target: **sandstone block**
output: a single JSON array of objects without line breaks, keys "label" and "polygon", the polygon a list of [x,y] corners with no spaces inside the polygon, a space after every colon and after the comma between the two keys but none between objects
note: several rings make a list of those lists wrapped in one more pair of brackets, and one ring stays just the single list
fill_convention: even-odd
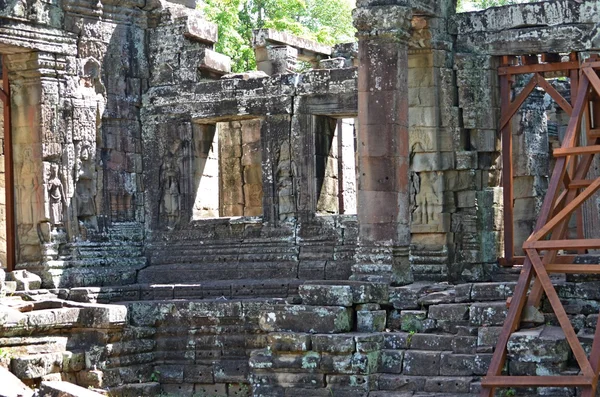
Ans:
[{"label": "sandstone block", "polygon": [[475,303],[471,305],[469,313],[469,320],[471,325],[480,326],[497,326],[503,324],[507,314],[508,310],[506,306],[506,302],[490,302],[488,303]]},{"label": "sandstone block", "polygon": [[423,322],[426,320],[427,312],[423,310],[402,310],[401,313],[401,330],[408,332],[418,332],[422,331],[424,327]]},{"label": "sandstone block", "polygon": [[55,353],[49,353],[17,357],[11,360],[11,372],[21,379],[31,379],[38,378],[51,373],[61,372],[63,361],[63,354],[59,352]]},{"label": "sandstone block", "polygon": [[354,374],[353,361],[353,354],[335,354],[323,353],[321,358],[320,369],[326,373],[335,374]]},{"label": "sandstone block", "polygon": [[6,274],[6,279],[9,281],[15,281],[17,284],[17,290],[31,290],[40,289],[42,281],[39,276],[26,270],[15,270]]},{"label": "sandstone block", "polygon": [[405,352],[403,366],[403,374],[408,375],[431,376],[435,376],[439,375],[440,357],[442,353],[437,352],[409,350]]},{"label": "sandstone block", "polygon": [[312,344],[312,350],[319,352],[335,353],[336,354],[351,353],[355,351],[355,341],[353,336],[345,335],[317,334],[311,336]]},{"label": "sandstone block", "polygon": [[442,393],[447,396],[450,393],[469,393],[470,389],[470,385],[472,381],[472,378],[466,377],[467,378],[449,377],[435,377],[429,378],[425,381],[424,391],[431,393]]},{"label": "sandstone block", "polygon": [[405,349],[409,348],[412,337],[409,333],[399,332],[394,333],[384,333],[384,349],[395,349],[393,350],[401,349]]},{"label": "sandstone block", "polygon": [[272,310],[262,311],[259,316],[259,326],[263,331],[274,332],[296,332],[319,333],[334,333],[347,332],[352,329],[353,322],[351,309],[345,307],[325,306],[315,306],[296,305],[292,306],[276,306]]},{"label": "sandstone block", "polygon": [[326,306],[352,306],[353,298],[352,288],[347,285],[322,285],[306,284],[299,287],[299,294],[305,305]]},{"label": "sandstone block", "polygon": [[24,384],[20,379],[5,368],[0,367],[0,383],[2,386],[0,389],[0,397],[13,397],[17,396],[30,397],[32,396],[34,391]]},{"label": "sandstone block", "polygon": [[411,349],[422,350],[437,350],[439,351],[448,349],[452,342],[453,337],[449,335],[422,334],[417,333],[412,336],[411,341]]},{"label": "sandstone block", "polygon": [[404,351],[400,350],[382,350],[380,356],[380,363],[379,367],[378,372],[384,373],[388,373],[399,374],[402,372],[402,367],[404,355]]},{"label": "sandstone block", "polygon": [[39,395],[46,397],[100,397],[104,395],[93,391],[76,385],[68,382],[56,381],[43,381],[40,386]]},{"label": "sandstone block", "polygon": [[373,374],[377,372],[380,359],[380,351],[373,351],[368,353],[362,353],[358,352],[353,355],[352,360],[352,366],[354,374],[364,375],[368,375]]},{"label": "sandstone block", "polygon": [[423,391],[427,377],[423,376],[411,376],[401,375],[383,374],[379,376],[379,389],[388,391],[405,392],[411,395],[416,391]]},{"label": "sandstone block", "polygon": [[433,319],[438,320],[453,322],[460,322],[468,320],[469,305],[465,304],[443,304],[439,305],[430,306],[428,316]]},{"label": "sandstone block", "polygon": [[369,333],[367,334],[359,334],[354,336],[356,344],[356,351],[359,352],[367,353],[380,350],[382,349],[384,342],[384,333]]},{"label": "sandstone block", "polygon": [[491,359],[491,354],[479,354],[475,355],[465,354],[441,353],[440,370],[440,375],[453,376],[462,376],[485,375]]},{"label": "sandstone block", "polygon": [[288,352],[306,351],[311,349],[311,337],[309,334],[289,333],[272,333],[267,336],[268,344],[272,351],[277,352]]},{"label": "sandstone block", "polygon": [[512,334],[507,345],[508,356],[512,359],[523,362],[546,363],[560,363],[569,360],[570,348],[565,336],[560,327],[550,326],[542,326],[532,329],[528,329],[519,331]]},{"label": "sandstone block", "polygon": [[380,332],[384,331],[386,324],[386,310],[379,310],[375,311],[356,311],[356,328],[358,332]]}]

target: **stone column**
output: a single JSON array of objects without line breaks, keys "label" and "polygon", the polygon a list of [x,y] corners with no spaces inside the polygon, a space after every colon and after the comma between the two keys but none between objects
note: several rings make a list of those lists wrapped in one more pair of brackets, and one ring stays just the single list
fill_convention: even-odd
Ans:
[{"label": "stone column", "polygon": [[359,46],[358,109],[358,190],[357,199],[359,227],[359,244],[352,276],[354,280],[391,282],[397,284],[411,282],[411,275],[409,261],[410,227],[409,196],[408,86],[407,81],[408,62],[407,43],[412,11],[400,0],[389,2],[384,6],[372,6],[373,1],[359,0],[354,13],[354,23],[358,30]]}]

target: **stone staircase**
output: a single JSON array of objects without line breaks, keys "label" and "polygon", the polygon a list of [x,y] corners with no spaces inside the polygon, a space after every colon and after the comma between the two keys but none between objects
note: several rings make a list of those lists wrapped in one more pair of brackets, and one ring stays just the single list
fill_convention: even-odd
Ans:
[{"label": "stone staircase", "polygon": [[88,234],[87,241],[76,241],[65,244],[55,258],[46,262],[42,273],[42,277],[45,287],[56,288],[66,285],[70,287],[101,286],[116,286],[132,284],[136,282],[137,272],[146,266],[146,259],[144,255],[144,231],[142,225],[132,222],[116,223],[103,232],[96,232]]},{"label": "stone staircase", "polygon": [[[295,389],[298,395],[377,397],[422,396],[456,397],[478,395],[506,314],[506,298],[512,294],[513,282],[452,285],[445,284],[419,283],[390,289],[386,284],[358,282],[315,282],[302,284],[298,289],[302,304],[277,304],[260,312],[259,325],[262,331],[268,331],[266,348],[252,351],[249,361],[250,377],[254,397],[287,396],[286,390]],[[541,325],[535,324],[512,335],[508,348],[509,363],[505,371],[513,375],[555,375],[573,372],[573,361],[564,335],[549,316]],[[497,396],[577,396],[575,388],[507,388],[498,390]]]}]

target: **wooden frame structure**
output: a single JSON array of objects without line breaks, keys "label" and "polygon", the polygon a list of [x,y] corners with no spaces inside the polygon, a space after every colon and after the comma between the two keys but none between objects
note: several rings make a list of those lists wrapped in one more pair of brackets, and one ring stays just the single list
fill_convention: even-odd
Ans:
[{"label": "wooden frame structure", "polygon": [[[504,212],[504,258],[499,262],[505,266],[510,266],[523,263],[524,257],[515,257],[514,242],[514,229],[513,161],[512,129],[510,122],[520,107],[537,86],[545,90],[568,115],[571,115],[577,89],[579,64],[576,53],[571,53],[568,62],[561,62],[559,54],[544,54],[540,57],[543,63],[538,63],[538,56],[503,57],[502,64],[498,70],[498,74],[500,78],[501,114],[500,124],[502,148],[502,177]],[[555,76],[560,75],[571,78],[571,104],[544,79],[546,73],[551,73]],[[533,73],[533,77],[511,103],[511,85],[513,76]],[[583,234],[583,219],[582,212],[578,211],[578,227]],[[517,66],[511,65],[520,58],[522,65]]]},{"label": "wooden frame structure", "polygon": [[13,155],[12,147],[11,112],[10,87],[8,75],[8,70],[6,66],[6,58],[2,55],[2,85],[0,89],[0,99],[3,104],[4,132],[4,141],[3,146],[5,170],[5,204],[6,208],[5,212],[6,220],[6,251],[7,259],[6,268],[9,272],[15,269],[16,260],[15,221],[14,190]]},{"label": "wooden frame structure", "polygon": [[[572,108],[569,112],[571,116],[561,148],[554,150],[556,161],[547,192],[533,233],[523,245],[526,255],[523,265],[510,305],[507,317],[497,343],[487,375],[482,381],[482,390],[480,396],[491,397],[496,387],[528,387],[532,386],[549,387],[582,387],[582,397],[595,397],[600,366],[600,327],[597,325],[589,359],[582,347],[549,277],[549,273],[577,273],[600,274],[600,264],[584,265],[573,264],[574,255],[558,255],[561,250],[580,250],[600,248],[600,239],[586,239],[582,236],[569,240],[566,235],[569,220],[600,187],[600,176],[594,180],[586,179],[594,155],[600,152],[600,62],[598,57],[593,57],[581,65],[579,72],[578,85]],[[547,296],[581,371],[581,375],[565,376],[502,376],[501,372],[506,360],[506,347],[511,334],[519,328],[522,311],[526,305],[538,306],[544,292]],[[582,122],[586,125],[585,136],[582,136]],[[532,80],[540,78],[535,75]],[[533,284],[528,291],[533,278]]]}]

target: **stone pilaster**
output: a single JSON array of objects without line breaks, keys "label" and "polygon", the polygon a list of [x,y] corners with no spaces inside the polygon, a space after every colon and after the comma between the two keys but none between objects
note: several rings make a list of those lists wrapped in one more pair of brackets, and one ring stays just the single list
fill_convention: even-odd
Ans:
[{"label": "stone pilaster", "polygon": [[372,1],[359,1],[354,12],[354,21],[358,31],[359,45],[358,106],[358,188],[357,199],[359,227],[359,244],[352,279],[404,283],[412,280],[408,258],[410,239],[409,184],[408,92],[407,74],[408,68],[407,42],[412,10],[400,0],[381,6]]}]

